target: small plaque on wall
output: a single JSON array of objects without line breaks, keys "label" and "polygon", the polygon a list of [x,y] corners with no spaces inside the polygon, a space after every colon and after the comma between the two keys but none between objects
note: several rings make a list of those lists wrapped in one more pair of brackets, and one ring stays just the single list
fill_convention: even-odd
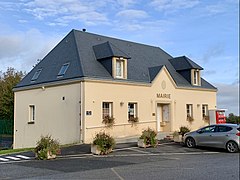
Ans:
[{"label": "small plaque on wall", "polygon": [[90,115],[88,116],[92,115],[92,111],[86,111],[86,115]]}]

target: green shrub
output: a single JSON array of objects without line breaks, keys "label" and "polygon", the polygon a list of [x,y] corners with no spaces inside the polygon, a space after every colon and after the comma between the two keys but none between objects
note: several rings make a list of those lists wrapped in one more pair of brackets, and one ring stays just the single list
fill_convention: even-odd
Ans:
[{"label": "green shrub", "polygon": [[189,128],[185,126],[181,126],[180,129],[179,134],[183,136],[184,136],[185,133],[190,132],[190,129]]},{"label": "green shrub", "polygon": [[105,116],[102,122],[103,123],[108,127],[112,127],[115,122],[113,117],[107,116]]},{"label": "green shrub", "polygon": [[39,159],[43,160],[48,159],[48,153],[51,157],[51,155],[55,155],[60,154],[60,145],[58,140],[55,140],[49,135],[45,136],[41,136],[41,138],[37,143],[36,147],[35,147],[34,151],[36,155],[37,159]]},{"label": "green shrub", "polygon": [[101,132],[97,134],[96,135],[93,141],[93,144],[98,146],[100,151],[101,151],[101,154],[107,154],[113,149],[115,145],[115,141],[114,138],[104,132]]},{"label": "green shrub", "polygon": [[142,136],[141,134],[140,139],[143,139],[145,144],[148,145],[155,147],[156,147],[157,143],[157,138],[156,140],[157,133],[155,131],[148,127],[148,128],[147,130],[143,130],[142,132]]}]

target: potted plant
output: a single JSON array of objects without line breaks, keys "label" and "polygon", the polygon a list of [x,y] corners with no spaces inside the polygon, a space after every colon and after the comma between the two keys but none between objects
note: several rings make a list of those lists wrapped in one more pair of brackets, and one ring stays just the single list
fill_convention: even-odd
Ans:
[{"label": "potted plant", "polygon": [[93,154],[102,155],[107,154],[111,152],[115,145],[115,141],[114,138],[104,132],[99,132],[101,133],[97,133],[94,139],[92,144],[91,145],[91,151]]},{"label": "potted plant", "polygon": [[113,117],[111,116],[107,116],[109,115],[105,116],[103,120],[102,119],[102,123],[103,123],[108,127],[112,127],[115,122]]},{"label": "potted plant", "polygon": [[34,150],[35,154],[37,159],[41,160],[52,159],[56,158],[56,155],[60,154],[60,145],[59,141],[54,139],[49,135],[45,136],[41,136],[41,139],[38,141],[36,146]]},{"label": "potted plant", "polygon": [[189,115],[187,115],[187,122],[188,120],[191,124],[194,120],[193,117]]},{"label": "potted plant", "polygon": [[180,129],[179,134],[183,136],[184,136],[185,133],[190,132],[190,129],[189,128],[185,126],[181,126]]},{"label": "potted plant", "polygon": [[208,123],[209,123],[210,119],[209,120],[209,116],[205,115],[204,117],[203,115],[203,120]]},{"label": "potted plant", "polygon": [[156,147],[157,145],[157,137],[156,139],[157,133],[155,131],[148,127],[148,129],[146,130],[144,130],[143,129],[142,134],[138,140],[138,147],[145,147],[143,148],[150,147]]},{"label": "potted plant", "polygon": [[130,123],[132,123],[132,125],[136,124],[138,121],[139,123],[139,121],[138,117],[133,117],[131,116],[128,121]]},{"label": "potted plant", "polygon": [[179,131],[174,131],[173,136],[173,141],[176,142],[182,142],[182,134],[181,136]]}]

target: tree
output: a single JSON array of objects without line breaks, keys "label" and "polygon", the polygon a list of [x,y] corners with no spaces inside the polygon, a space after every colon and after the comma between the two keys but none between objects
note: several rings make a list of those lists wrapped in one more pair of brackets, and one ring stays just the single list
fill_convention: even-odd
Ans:
[{"label": "tree", "polygon": [[16,86],[20,81],[23,78],[24,74],[22,71],[17,71],[13,68],[8,68],[6,72],[0,73],[0,119],[14,120],[14,94],[12,90],[14,86]]},{"label": "tree", "polygon": [[240,124],[240,116],[237,116],[232,113],[230,113],[226,119],[226,122],[229,123]]}]

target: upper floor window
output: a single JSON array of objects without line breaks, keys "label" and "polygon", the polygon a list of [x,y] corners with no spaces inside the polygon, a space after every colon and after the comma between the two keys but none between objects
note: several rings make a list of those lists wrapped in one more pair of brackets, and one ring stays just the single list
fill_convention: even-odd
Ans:
[{"label": "upper floor window", "polygon": [[63,76],[66,72],[69,66],[69,63],[65,63],[67,64],[63,64],[58,74],[58,76]]},{"label": "upper floor window", "polygon": [[126,79],[127,77],[127,59],[125,59],[122,57],[116,58],[118,57],[113,57],[113,64],[112,73],[114,78],[119,78]]},{"label": "upper floor window", "polygon": [[31,80],[32,81],[33,81],[37,80],[42,70],[43,69],[38,69],[33,76]]},{"label": "upper floor window", "polygon": [[119,78],[123,78],[124,76],[124,61],[122,60],[116,60],[116,77]]},{"label": "upper floor window", "polygon": [[200,71],[195,69],[193,71],[193,82],[192,80],[193,85],[200,85]]}]

